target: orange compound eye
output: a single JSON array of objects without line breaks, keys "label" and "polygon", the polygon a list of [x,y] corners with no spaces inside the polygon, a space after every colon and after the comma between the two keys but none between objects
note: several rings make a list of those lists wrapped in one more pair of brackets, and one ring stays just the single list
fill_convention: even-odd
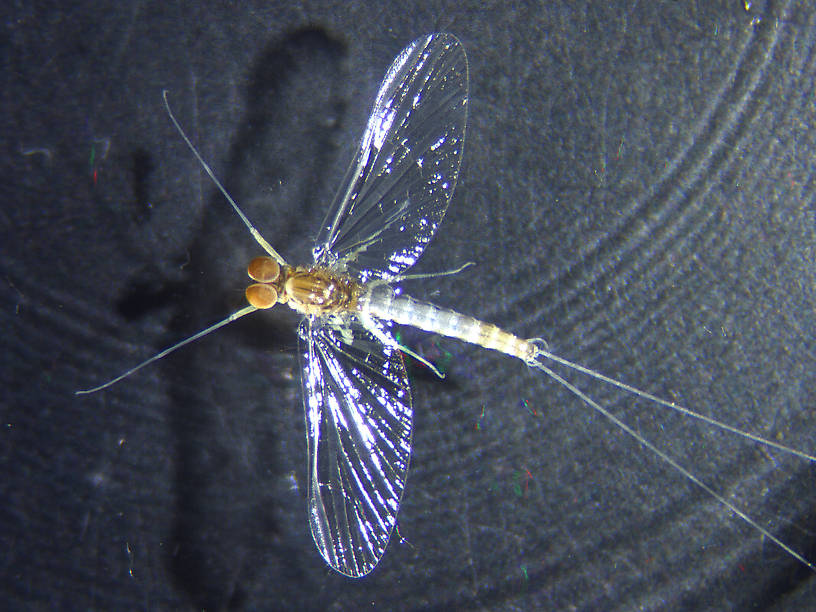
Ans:
[{"label": "orange compound eye", "polygon": [[270,257],[260,256],[255,258],[249,263],[247,271],[250,278],[260,283],[267,283],[275,281],[280,276],[280,264]]},{"label": "orange compound eye", "polygon": [[276,304],[278,296],[277,292],[273,286],[265,284],[253,284],[246,288],[245,294],[247,301],[253,306],[259,309],[266,309],[270,308]]}]

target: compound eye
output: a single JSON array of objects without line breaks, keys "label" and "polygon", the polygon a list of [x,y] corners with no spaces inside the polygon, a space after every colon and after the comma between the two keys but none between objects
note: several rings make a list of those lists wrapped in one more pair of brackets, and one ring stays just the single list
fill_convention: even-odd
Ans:
[{"label": "compound eye", "polygon": [[277,261],[267,256],[260,256],[253,259],[249,264],[247,270],[249,277],[259,283],[267,283],[274,282],[280,276],[280,266]]},{"label": "compound eye", "polygon": [[259,309],[269,309],[277,303],[278,293],[272,285],[256,283],[251,285],[246,289],[245,294],[247,301],[253,306]]}]

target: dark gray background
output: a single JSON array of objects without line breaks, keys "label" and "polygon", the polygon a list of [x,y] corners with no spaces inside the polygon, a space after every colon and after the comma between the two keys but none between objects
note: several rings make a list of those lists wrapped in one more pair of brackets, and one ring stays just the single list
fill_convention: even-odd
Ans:
[{"label": "dark gray background", "polygon": [[[419,35],[444,29],[458,35],[468,52],[471,89],[467,141],[460,182],[445,221],[416,271],[433,272],[477,261],[460,275],[412,283],[408,291],[529,336],[544,336],[559,354],[730,423],[814,452],[814,121],[814,15],[791,2],[581,2],[541,4],[471,3],[144,3],[3,9],[3,131],[0,289],[3,342],[0,460],[0,575],[3,599],[13,608],[136,609],[589,608],[784,608],[814,603],[816,577],[546,377],[496,353],[408,331],[405,341],[435,360],[453,356],[445,381],[412,366],[415,412],[413,462],[395,536],[378,568],[366,580],[347,580],[328,569],[311,541],[304,509],[305,445],[294,328],[297,318],[283,309],[241,321],[100,394],[74,398],[73,390],[97,384],[242,306],[245,262],[260,252],[171,127],[160,98],[165,87],[182,124],[266,238],[291,262],[305,261],[314,234],[356,144],[383,73],[400,49]],[[816,558],[814,466],[693,423],[592,381],[572,379],[810,559]]]}]

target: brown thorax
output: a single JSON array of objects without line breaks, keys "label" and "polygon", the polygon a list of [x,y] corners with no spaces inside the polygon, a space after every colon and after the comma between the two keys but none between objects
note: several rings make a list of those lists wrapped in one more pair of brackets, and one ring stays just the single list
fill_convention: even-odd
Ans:
[{"label": "brown thorax", "polygon": [[246,297],[249,303],[259,309],[267,309],[278,303],[285,303],[300,314],[311,315],[333,314],[355,309],[361,286],[347,276],[334,273],[324,267],[294,267],[286,265],[282,266],[272,257],[262,256],[252,260],[248,267],[248,274],[255,283],[246,288]]}]

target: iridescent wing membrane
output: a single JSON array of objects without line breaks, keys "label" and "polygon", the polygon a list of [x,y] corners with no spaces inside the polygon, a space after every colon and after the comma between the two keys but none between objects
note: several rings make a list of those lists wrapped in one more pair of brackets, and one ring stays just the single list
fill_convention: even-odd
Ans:
[{"label": "iridescent wing membrane", "polygon": [[460,42],[451,34],[432,34],[415,41],[403,50],[390,67],[381,85],[358,151],[326,216],[314,249],[315,263],[356,273],[362,283],[377,278],[393,280],[416,262],[444,216],[456,184],[463,150],[467,109],[468,74],[466,57]]},{"label": "iridescent wing membrane", "polygon": [[[341,573],[355,578],[369,573],[381,558],[394,527],[408,471],[412,430],[412,409],[409,383],[400,351],[378,340],[389,333],[387,323],[374,321],[376,336],[351,314],[306,317],[299,328],[308,452],[308,514],[314,541],[327,563]],[[382,83],[358,151],[325,220],[314,251],[316,264],[354,275],[361,283],[376,279],[392,281],[416,262],[443,218],[457,180],[464,140],[467,99],[467,61],[459,40],[448,34],[433,34],[412,42],[394,61]]]},{"label": "iridescent wing membrane", "polygon": [[308,447],[308,516],[314,540],[326,562],[339,572],[352,577],[364,576],[374,568],[384,552],[394,526],[409,466],[411,446],[412,411],[409,385],[399,350],[382,344],[358,323],[349,320],[342,331],[314,324],[306,320],[301,325],[304,339],[301,346]]}]

